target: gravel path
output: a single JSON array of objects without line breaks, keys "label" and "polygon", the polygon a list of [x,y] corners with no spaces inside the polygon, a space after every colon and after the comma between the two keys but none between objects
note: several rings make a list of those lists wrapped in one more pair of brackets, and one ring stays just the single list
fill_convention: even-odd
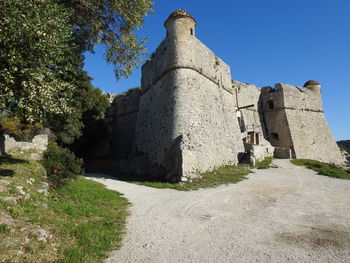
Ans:
[{"label": "gravel path", "polygon": [[274,164],[279,167],[265,170],[255,170],[254,174],[248,175],[249,179],[241,182],[216,188],[187,192],[165,189],[156,189],[109,179],[97,174],[88,174],[93,180],[105,184],[108,188],[121,192],[132,203],[131,214],[128,220],[127,231],[121,250],[112,252],[107,262],[153,262],[288,262],[350,262],[350,180],[341,180],[318,175],[313,171],[293,165],[287,160],[274,160]]}]

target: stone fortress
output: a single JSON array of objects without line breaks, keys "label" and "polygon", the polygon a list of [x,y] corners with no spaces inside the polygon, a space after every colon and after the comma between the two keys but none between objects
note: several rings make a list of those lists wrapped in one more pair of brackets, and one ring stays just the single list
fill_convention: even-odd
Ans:
[{"label": "stone fortress", "polygon": [[335,164],[342,164],[343,158],[327,124],[322,110],[321,85],[315,81],[307,81],[303,87],[281,84],[260,88],[236,81],[232,81],[230,67],[195,37],[196,21],[190,14],[182,10],[177,10],[165,21],[166,37],[142,68],[141,89],[133,89],[123,94],[115,96],[107,117],[108,122],[113,127],[109,146],[114,157],[125,164],[123,169],[130,173],[161,176],[173,181],[185,180],[216,167],[228,164],[236,164],[248,159],[252,164],[269,156],[280,158],[308,158]]}]

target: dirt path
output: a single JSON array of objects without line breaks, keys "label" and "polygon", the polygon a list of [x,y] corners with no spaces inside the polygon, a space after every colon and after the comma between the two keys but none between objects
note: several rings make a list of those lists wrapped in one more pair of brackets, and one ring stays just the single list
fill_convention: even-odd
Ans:
[{"label": "dirt path", "polygon": [[133,204],[127,226],[127,232],[121,249],[112,253],[107,262],[219,262],[350,262],[350,180],[341,180],[318,175],[314,172],[291,164],[286,160],[273,160],[278,167],[265,170],[255,170],[254,174],[248,175],[249,179],[236,184],[223,186],[213,189],[204,189],[196,191],[184,192],[166,189],[155,189],[101,177],[103,175],[89,174],[95,180],[104,184],[109,188],[121,192]]}]

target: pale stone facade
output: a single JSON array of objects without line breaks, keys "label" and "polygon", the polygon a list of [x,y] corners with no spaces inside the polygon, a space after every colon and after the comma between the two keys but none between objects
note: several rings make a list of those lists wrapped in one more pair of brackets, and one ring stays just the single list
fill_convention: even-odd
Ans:
[{"label": "pale stone facade", "polygon": [[167,32],[166,37],[151,57],[142,67],[141,90],[134,90],[115,97],[108,116],[112,128],[111,148],[115,158],[127,160],[129,164],[129,172],[164,176],[172,180],[180,180],[186,177],[194,177],[203,172],[225,164],[236,164],[248,155],[252,164],[269,156],[284,158],[309,158],[338,164],[343,160],[323,116],[320,87],[313,85],[303,88],[278,83],[275,88],[268,87],[260,89],[251,84],[246,84],[231,80],[230,67],[219,58],[195,37],[196,22],[186,11],[178,10],[169,16],[165,23]]}]

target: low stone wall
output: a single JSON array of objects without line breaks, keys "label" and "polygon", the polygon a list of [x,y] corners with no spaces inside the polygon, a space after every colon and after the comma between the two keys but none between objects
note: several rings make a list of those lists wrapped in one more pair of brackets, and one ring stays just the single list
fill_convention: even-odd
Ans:
[{"label": "low stone wall", "polygon": [[254,165],[253,166],[258,162],[262,161],[263,160],[267,157],[273,157],[274,155],[274,151],[275,147],[271,146],[261,145],[256,145],[244,143],[245,150],[250,152],[250,165]]},{"label": "low stone wall", "polygon": [[24,152],[33,151],[38,154],[40,154],[44,152],[47,148],[48,144],[48,135],[44,134],[43,134],[35,136],[32,140],[32,142],[27,142],[17,141],[12,137],[8,135],[0,135],[0,154],[2,155],[8,153],[14,152],[15,151]]}]

